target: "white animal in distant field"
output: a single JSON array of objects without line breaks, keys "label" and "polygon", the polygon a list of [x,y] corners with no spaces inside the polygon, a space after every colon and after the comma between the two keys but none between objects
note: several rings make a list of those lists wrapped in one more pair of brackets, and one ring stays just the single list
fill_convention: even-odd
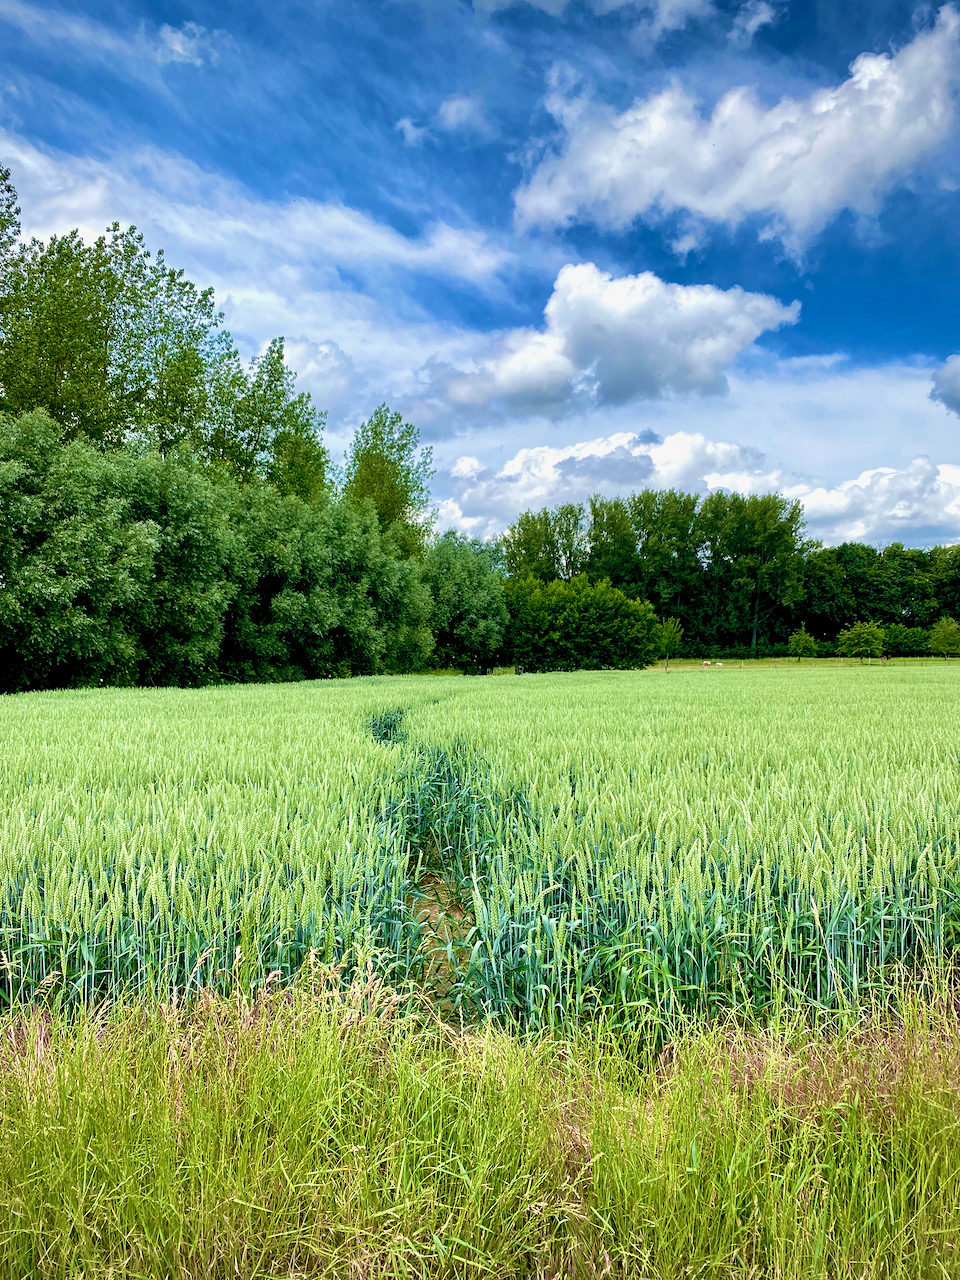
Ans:
[{"label": "white animal in distant field", "polygon": [[718,668],[722,668],[723,667],[723,663],[719,661],[714,665]]}]

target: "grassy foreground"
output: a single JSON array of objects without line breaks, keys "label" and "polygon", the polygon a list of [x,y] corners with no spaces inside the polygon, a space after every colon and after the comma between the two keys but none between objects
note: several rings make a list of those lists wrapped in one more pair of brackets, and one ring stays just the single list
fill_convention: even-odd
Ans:
[{"label": "grassy foreground", "polygon": [[66,1023],[42,1012],[4,1022],[0,1079],[0,1276],[129,1278],[260,1277],[705,1277],[940,1277],[960,1274],[960,1024],[951,1004],[906,1003],[906,1017],[828,1036],[801,1029],[750,1033],[725,1025],[690,1030],[658,1055],[644,1039],[582,1032],[575,1039],[523,1039],[489,1027],[463,1032],[396,1014],[396,1002],[374,977],[350,986],[267,992],[252,1005],[210,996],[182,1009],[137,1004]]}]

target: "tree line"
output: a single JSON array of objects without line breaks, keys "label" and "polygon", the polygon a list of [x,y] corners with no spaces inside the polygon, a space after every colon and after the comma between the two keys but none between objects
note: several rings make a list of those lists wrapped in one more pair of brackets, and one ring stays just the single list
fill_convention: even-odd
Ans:
[{"label": "tree line", "polygon": [[895,629],[902,651],[921,647],[919,634],[947,612],[960,613],[960,549],[911,552],[895,545],[881,552],[856,544],[827,550],[805,540],[799,506],[779,498],[649,492],[522,514],[501,539],[490,544],[434,530],[430,509],[432,459],[415,426],[381,403],[358,428],[341,467],[333,466],[323,441],[325,415],[297,385],[278,336],[253,360],[244,363],[209,290],[198,289],[133,229],[113,226],[91,244],[77,233],[25,241],[10,173],[0,167],[0,691],[107,684],[197,684],[215,681],[281,680],[447,668],[478,672],[506,662],[527,670],[642,666],[669,653],[770,652],[813,637],[829,647],[846,627],[867,623]]},{"label": "tree line", "polygon": [[704,496],[672,490],[646,490],[624,498],[602,498],[521,514],[503,537],[504,566],[512,580],[607,582],[631,599],[649,601],[658,620],[671,620],[659,643],[660,651],[706,658],[849,653],[899,656],[959,650],[951,648],[952,619],[960,616],[960,546],[912,549],[895,542],[881,549],[853,541],[829,548],[805,537],[801,504],[776,494],[747,496],[719,491]]}]

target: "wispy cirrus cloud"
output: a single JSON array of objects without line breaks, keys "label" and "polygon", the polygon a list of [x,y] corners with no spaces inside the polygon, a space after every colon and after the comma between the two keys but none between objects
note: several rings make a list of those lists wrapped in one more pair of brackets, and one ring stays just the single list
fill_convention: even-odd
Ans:
[{"label": "wispy cirrus cloud", "polygon": [[261,274],[310,268],[368,273],[393,268],[482,283],[494,276],[511,258],[510,251],[492,243],[483,232],[438,221],[427,226],[420,235],[408,236],[363,212],[340,203],[303,199],[262,200],[225,175],[208,171],[179,155],[147,146],[105,159],[44,150],[13,134],[0,130],[0,148],[14,168],[24,207],[25,229],[42,236],[76,225],[87,235],[96,235],[112,220],[135,223],[176,255],[186,252],[193,262],[201,257],[215,269]]},{"label": "wispy cirrus cloud", "polygon": [[202,285],[213,285],[229,326],[245,351],[255,354],[272,335],[286,335],[288,358],[322,406],[330,408],[335,436],[344,417],[354,420],[384,398],[412,394],[419,385],[417,370],[431,359],[459,362],[475,347],[477,337],[454,323],[437,321],[416,300],[410,282],[423,276],[480,289],[491,286],[512,255],[475,230],[438,222],[411,236],[341,203],[301,199],[260,199],[233,179],[203,169],[178,155],[146,146],[109,157],[75,156],[39,147],[0,128],[0,156],[12,168],[24,211],[24,233],[44,237],[76,226],[88,240],[96,237],[113,220],[137,225],[151,247],[163,247],[171,261]]},{"label": "wispy cirrus cloud", "polygon": [[232,44],[229,34],[221,30],[209,30],[195,22],[188,21],[177,27],[165,23],[154,27],[142,22],[138,27],[126,30],[108,26],[78,12],[37,6],[22,0],[0,0],[0,23],[18,29],[40,46],[58,46],[87,58],[118,60],[125,64],[145,64],[159,66],[178,63],[196,66],[217,62],[222,50]]}]

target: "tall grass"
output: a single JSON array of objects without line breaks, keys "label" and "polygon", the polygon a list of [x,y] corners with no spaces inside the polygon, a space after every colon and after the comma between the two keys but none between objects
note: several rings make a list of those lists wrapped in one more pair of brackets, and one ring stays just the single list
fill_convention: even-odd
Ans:
[{"label": "tall grass", "polygon": [[570,1039],[521,1039],[492,1028],[464,1032],[396,1013],[397,1001],[375,980],[357,976],[351,985],[264,993],[253,1003],[208,995],[176,1009],[144,1003],[67,1019],[36,1012],[0,1025],[0,1277],[248,1278],[334,1276],[419,1277],[698,1277],[856,1280],[956,1275],[960,1230],[960,1030],[949,1008],[915,1007],[905,1023],[875,1023],[829,1040],[798,1027],[760,1035],[726,1024],[686,1032],[666,1054],[654,1055],[645,1041],[597,1029]]}]

